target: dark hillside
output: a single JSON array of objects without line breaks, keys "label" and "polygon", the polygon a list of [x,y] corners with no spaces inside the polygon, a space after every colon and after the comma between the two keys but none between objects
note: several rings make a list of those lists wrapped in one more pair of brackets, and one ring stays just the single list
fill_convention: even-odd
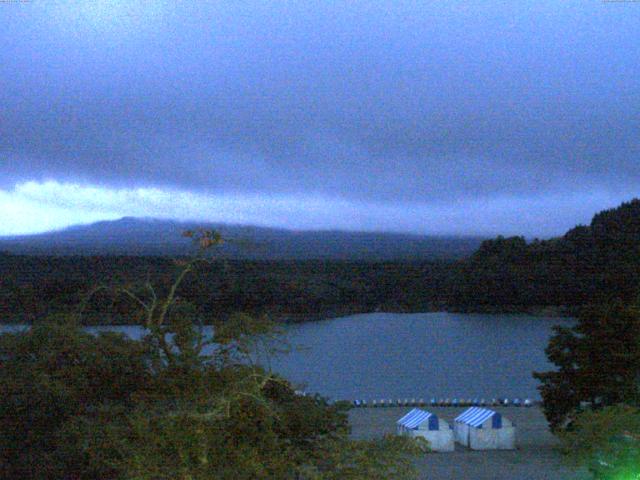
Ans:
[{"label": "dark hillside", "polygon": [[[426,311],[440,308],[435,293],[443,290],[448,264],[443,262],[357,262],[312,260],[302,261],[264,261],[230,260],[202,266],[185,280],[178,293],[180,297],[195,303],[205,318],[224,316],[240,311],[256,314],[268,313],[277,318],[296,320],[323,318],[351,313],[377,311]],[[52,257],[0,254],[0,320],[5,321],[36,321],[49,314],[73,311],[86,293],[97,284],[116,285],[139,284],[149,279],[161,292],[169,286],[176,273],[176,267],[171,259],[159,257],[71,256]],[[139,309],[125,297],[114,301],[111,296],[97,295],[87,309],[92,323],[106,323],[131,322],[131,314]]]},{"label": "dark hillside", "polygon": [[499,238],[484,241],[476,252],[468,260],[458,263],[448,290],[447,303],[454,307],[465,310],[505,310],[522,311],[551,306],[571,311],[585,304],[603,302],[616,298],[626,301],[633,300],[640,292],[640,200],[635,199],[616,208],[603,211],[595,215],[589,226],[578,226],[567,232],[563,237],[527,243],[522,237]]}]

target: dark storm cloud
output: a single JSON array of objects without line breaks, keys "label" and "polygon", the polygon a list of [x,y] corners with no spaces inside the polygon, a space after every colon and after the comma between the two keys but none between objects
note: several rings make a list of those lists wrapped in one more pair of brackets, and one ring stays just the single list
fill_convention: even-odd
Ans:
[{"label": "dark storm cloud", "polygon": [[599,2],[297,2],[277,3],[204,2],[180,3],[99,1],[74,4],[34,2],[0,5],[4,28],[0,33],[1,122],[0,127],[0,189],[22,181],[49,179],[115,187],[166,187],[209,193],[313,195],[374,202],[453,202],[471,198],[533,197],[602,191],[622,197],[636,191],[640,177],[640,41],[640,5]]}]

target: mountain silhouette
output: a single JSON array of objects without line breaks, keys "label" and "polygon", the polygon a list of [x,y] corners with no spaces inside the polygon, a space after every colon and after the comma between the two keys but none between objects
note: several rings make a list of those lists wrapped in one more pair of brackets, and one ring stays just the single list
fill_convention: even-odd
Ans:
[{"label": "mountain silhouette", "polygon": [[182,237],[183,230],[202,228],[218,230],[227,241],[219,252],[223,257],[239,259],[270,260],[289,259],[293,260],[314,259],[341,260],[416,260],[459,259],[470,255],[481,245],[482,237],[430,236],[395,233],[335,231],[299,231],[243,225],[179,221],[149,218],[124,217],[118,220],[98,222],[86,225],[79,225],[53,232],[0,238],[0,251],[16,254],[57,255],[135,255],[150,256],[183,255],[191,251],[190,239]]}]

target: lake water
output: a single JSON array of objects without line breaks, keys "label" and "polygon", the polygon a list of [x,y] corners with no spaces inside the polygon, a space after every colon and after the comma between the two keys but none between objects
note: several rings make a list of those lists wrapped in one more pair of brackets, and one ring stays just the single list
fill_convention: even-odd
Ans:
[{"label": "lake water", "polygon": [[[373,313],[286,326],[289,343],[300,348],[287,355],[271,359],[271,368],[297,384],[307,384],[303,389],[336,399],[429,398],[517,397],[538,399],[537,383],[531,376],[532,371],[543,371],[551,368],[544,353],[554,324],[571,325],[571,320],[512,315],[493,315],[441,313],[401,314]],[[139,338],[141,330],[137,327],[108,327]],[[10,327],[0,325],[0,331]]]}]

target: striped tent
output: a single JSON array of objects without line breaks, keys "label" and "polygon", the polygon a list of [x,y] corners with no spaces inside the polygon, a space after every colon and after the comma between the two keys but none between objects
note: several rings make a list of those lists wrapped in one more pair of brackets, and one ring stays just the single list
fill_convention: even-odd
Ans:
[{"label": "striped tent", "polygon": [[431,413],[420,409],[414,408],[396,422],[400,431],[417,429],[423,422],[427,422],[427,430],[437,430],[439,422],[438,417]]},{"label": "striped tent", "polygon": [[454,419],[454,426],[455,438],[457,442],[472,449],[480,450],[487,449],[511,449],[515,448],[515,428],[511,421],[505,418],[498,412],[480,407],[471,407]]},{"label": "striped tent", "polygon": [[490,418],[492,419],[492,428],[501,428],[502,424],[502,416],[500,413],[487,409],[479,407],[470,408],[454,419],[454,422],[461,422],[473,427],[481,428],[485,421]]},{"label": "striped tent", "polygon": [[447,422],[438,418],[438,417],[430,412],[415,408],[396,421],[397,434],[415,437],[419,436],[425,438],[429,443],[431,450],[438,451],[453,451],[454,447],[453,431]]}]

